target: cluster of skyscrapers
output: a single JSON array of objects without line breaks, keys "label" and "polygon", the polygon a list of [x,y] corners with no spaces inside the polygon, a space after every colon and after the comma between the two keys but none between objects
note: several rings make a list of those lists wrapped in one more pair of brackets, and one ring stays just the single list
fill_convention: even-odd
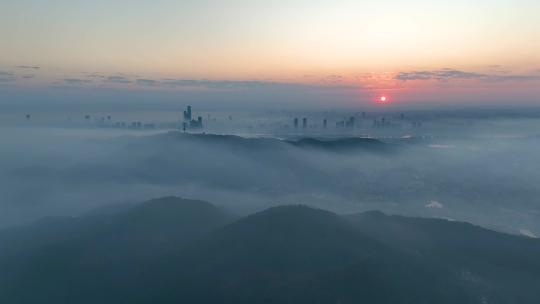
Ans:
[{"label": "cluster of skyscrapers", "polygon": [[[307,122],[308,124],[307,118],[302,118],[302,126],[303,128],[307,128]],[[294,127],[297,128],[299,127],[299,118],[294,118]]]},{"label": "cluster of skyscrapers", "polygon": [[192,116],[192,107],[189,105],[185,111],[184,110],[183,115],[182,130],[185,131],[188,129],[202,129],[203,127],[203,118],[199,115],[195,121]]},{"label": "cluster of skyscrapers", "polygon": [[[347,127],[348,128],[353,128],[355,125],[355,117],[351,117],[347,120],[345,120],[336,122],[336,127],[341,128]],[[302,128],[307,128],[308,126],[308,119],[306,118],[302,118]],[[294,128],[299,128],[299,118],[294,118],[293,122]],[[322,124],[323,128],[328,128],[328,119],[324,118]]]},{"label": "cluster of skyscrapers", "polygon": [[[368,117],[367,112],[362,112],[360,115],[352,116],[335,122],[335,127],[339,129],[353,129],[359,127],[361,127],[362,123],[367,121]],[[377,117],[373,118],[372,128],[394,127],[398,127],[404,125],[385,117],[378,118]],[[301,118],[295,117],[293,120],[293,125],[295,129],[313,127],[314,125],[309,126],[307,117]],[[328,126],[328,119],[323,117],[322,124],[322,128],[327,130]],[[402,112],[395,118],[400,121],[405,121],[405,116]],[[412,127],[421,127],[421,122],[411,121]]]},{"label": "cluster of skyscrapers", "polygon": [[356,121],[355,117],[350,117],[350,118],[345,120],[336,122],[336,127],[341,128],[353,128],[355,127],[355,123]]}]

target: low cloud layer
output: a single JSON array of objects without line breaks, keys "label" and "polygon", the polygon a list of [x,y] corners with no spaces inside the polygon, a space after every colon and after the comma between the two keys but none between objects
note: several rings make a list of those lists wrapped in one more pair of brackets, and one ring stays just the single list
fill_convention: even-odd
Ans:
[{"label": "low cloud layer", "polygon": [[470,72],[462,71],[454,69],[444,68],[446,69],[434,70],[427,70],[404,72],[400,72],[396,74],[395,79],[401,81],[411,81],[434,80],[443,82],[455,80],[478,80],[486,82],[495,82],[518,81],[524,81],[539,80],[540,78],[536,75],[522,75],[500,74],[493,74]]},{"label": "low cloud layer", "polygon": [[80,85],[84,83],[84,81],[83,79],[73,78],[67,78],[63,80],[65,81],[64,82],[69,85]]},{"label": "low cloud layer", "polygon": [[131,83],[132,81],[126,77],[122,76],[110,76],[106,78],[106,82],[111,83],[117,83],[124,84]]},{"label": "low cloud layer", "polygon": [[15,66],[19,69],[24,69],[39,70],[40,68],[40,66],[36,66],[22,65],[18,65],[20,66]]},{"label": "low cloud layer", "polygon": [[9,71],[1,71],[0,69],[0,82],[13,82],[17,80],[17,78],[13,72]]},{"label": "low cloud layer", "polygon": [[[511,232],[527,229],[536,234],[540,233],[540,207],[537,202],[540,190],[535,181],[540,179],[537,157],[540,146],[534,138],[525,137],[458,139],[461,135],[483,134],[471,127],[454,133],[452,141],[411,143],[406,145],[389,144],[393,153],[381,153],[363,150],[329,150],[293,145],[274,139],[244,139],[233,137],[189,137],[175,133],[149,136],[103,137],[108,131],[57,130],[20,128],[1,130],[5,148],[0,153],[0,219],[4,225],[19,223],[47,215],[66,215],[79,213],[106,204],[128,201],[141,201],[149,198],[168,195],[205,199],[220,205],[227,205],[239,212],[249,212],[273,205],[302,203],[341,212],[375,210],[410,215],[433,216],[467,221]],[[523,122],[528,124],[509,130],[507,121],[494,120],[488,128],[516,132],[538,128],[538,122]],[[442,145],[455,147],[451,149],[434,148]],[[432,129],[440,131],[444,124]]]}]

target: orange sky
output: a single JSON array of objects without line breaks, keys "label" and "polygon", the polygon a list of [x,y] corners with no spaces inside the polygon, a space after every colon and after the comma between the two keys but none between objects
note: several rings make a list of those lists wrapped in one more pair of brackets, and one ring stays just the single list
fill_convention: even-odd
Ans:
[{"label": "orange sky", "polygon": [[[0,33],[2,48],[0,59],[0,85],[45,86],[49,85],[136,87],[162,87],[165,79],[184,79],[222,81],[254,81],[350,87],[381,92],[386,90],[439,89],[444,91],[494,88],[535,92],[540,83],[540,25],[537,14],[540,10],[540,2],[531,0],[430,1],[426,0],[398,1],[394,0],[342,1],[318,0],[268,1],[253,0],[209,1],[184,1],[162,0],[135,3],[118,0],[76,1],[6,0],[0,13]],[[40,66],[38,70],[19,66]]]}]

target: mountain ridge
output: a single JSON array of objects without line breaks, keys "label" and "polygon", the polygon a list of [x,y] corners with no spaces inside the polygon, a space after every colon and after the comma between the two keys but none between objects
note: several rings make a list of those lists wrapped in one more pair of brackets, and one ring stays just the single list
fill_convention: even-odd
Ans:
[{"label": "mountain ridge", "polygon": [[[207,202],[166,197],[138,204],[114,214],[84,216],[73,221],[82,223],[79,231],[77,225],[65,226],[64,219],[59,222],[60,227],[70,227],[69,236],[59,240],[55,235],[63,230],[56,228],[51,235],[41,233],[51,222],[24,228],[16,238],[29,232],[30,237],[52,238],[47,246],[47,239],[41,239],[42,246],[21,248],[18,255],[0,256],[0,264],[4,270],[0,275],[0,301],[10,303],[34,303],[46,298],[57,303],[116,303],[124,301],[138,303],[216,303],[359,303],[531,303],[539,298],[534,288],[540,281],[540,241],[503,234],[467,224],[440,220],[389,216],[379,212],[342,215],[301,205],[275,207],[244,217],[235,217]],[[5,230],[0,235],[0,248],[6,245]],[[24,292],[28,282],[33,284],[33,293]]]}]

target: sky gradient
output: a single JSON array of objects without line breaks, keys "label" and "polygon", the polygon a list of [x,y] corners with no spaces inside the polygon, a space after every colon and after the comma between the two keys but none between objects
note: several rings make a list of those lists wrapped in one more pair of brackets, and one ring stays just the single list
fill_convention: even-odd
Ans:
[{"label": "sky gradient", "polygon": [[78,90],[82,96],[88,89],[97,90],[113,89],[131,92],[135,90],[169,92],[192,92],[225,91],[232,100],[249,90],[253,96],[263,92],[282,91],[319,96],[320,91],[330,90],[328,99],[342,98],[348,103],[374,101],[379,95],[389,95],[394,102],[424,101],[429,102],[506,102],[536,103],[540,97],[540,23],[537,15],[540,10],[540,2],[531,0],[428,1],[424,0],[399,1],[381,0],[355,1],[305,0],[283,1],[234,0],[228,1],[175,0],[131,1],[3,0],[0,5],[0,41],[2,53],[0,57],[0,88],[15,99],[26,100],[35,99],[35,90],[74,90]]}]

